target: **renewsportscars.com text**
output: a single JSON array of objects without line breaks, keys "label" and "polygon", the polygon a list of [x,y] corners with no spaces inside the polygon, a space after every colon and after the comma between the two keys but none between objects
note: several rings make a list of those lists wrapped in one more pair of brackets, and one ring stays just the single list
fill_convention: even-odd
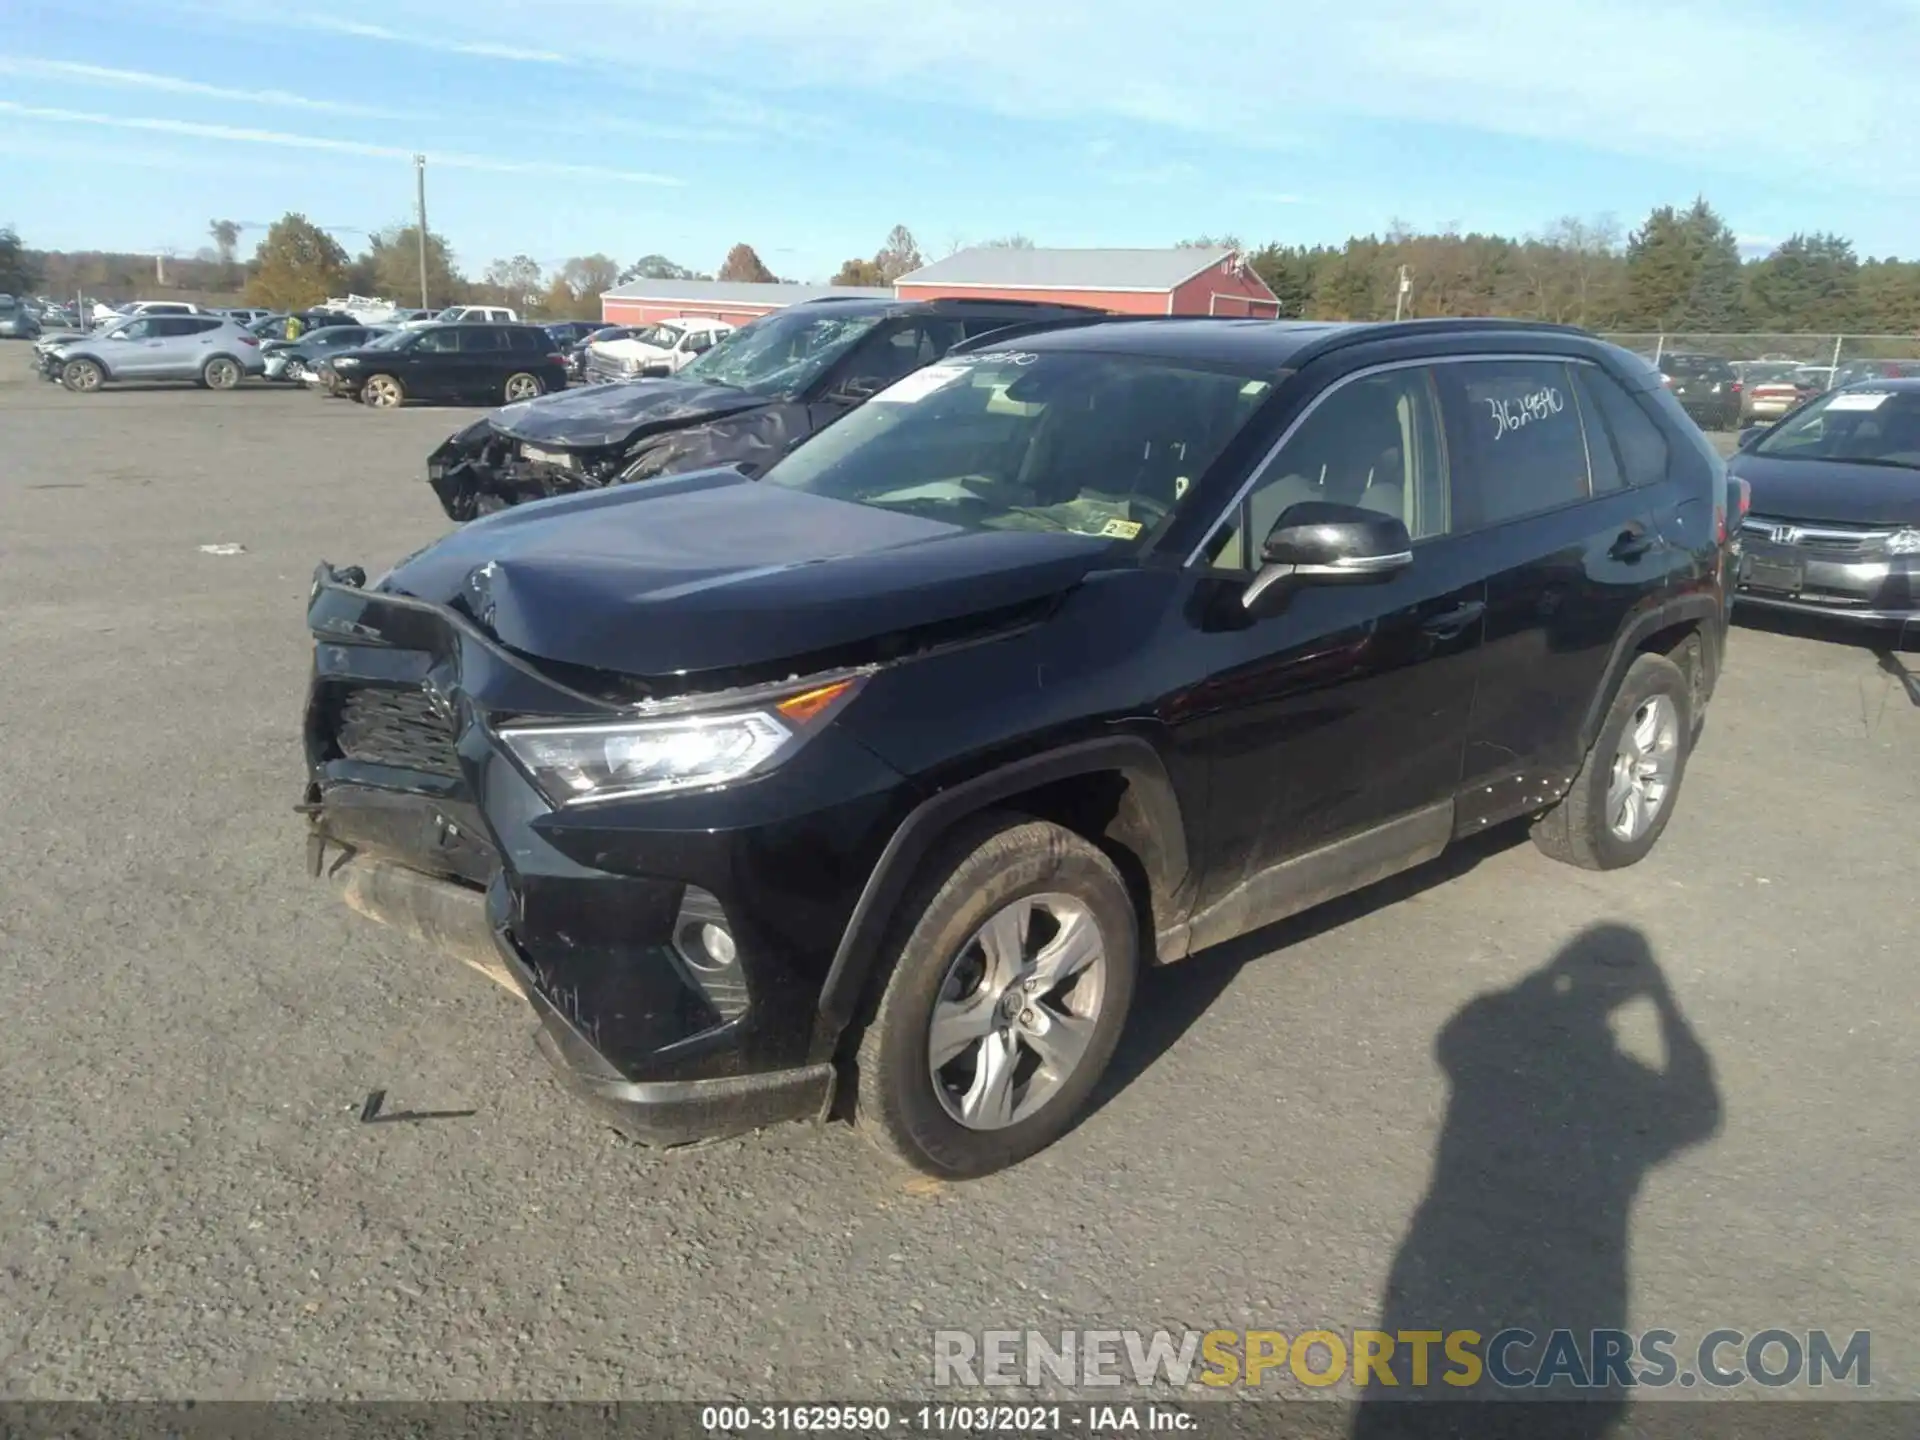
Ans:
[{"label": "renewsportscars.com text", "polygon": [[1487,1333],[1475,1330],[1271,1330],[1153,1331],[935,1331],[933,1338],[933,1384],[942,1387],[1013,1386],[1256,1387],[1288,1378],[1309,1387],[1351,1386],[1368,1390],[1428,1388],[1578,1391],[1707,1386],[1870,1386],[1871,1332],[1713,1329],[1688,1343],[1672,1330],[1554,1329],[1544,1334],[1510,1326]]}]

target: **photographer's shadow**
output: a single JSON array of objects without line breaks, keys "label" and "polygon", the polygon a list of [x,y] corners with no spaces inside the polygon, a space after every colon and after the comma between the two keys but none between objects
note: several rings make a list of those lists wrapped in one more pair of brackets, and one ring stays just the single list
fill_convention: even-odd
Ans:
[{"label": "photographer's shadow", "polygon": [[[1710,1058],[1679,1011],[1643,934],[1631,927],[1606,923],[1586,930],[1546,965],[1508,989],[1472,999],[1440,1031],[1436,1056],[1449,1081],[1450,1099],[1429,1187],[1396,1254],[1382,1302],[1382,1331],[1478,1331],[1482,1357],[1496,1332],[1516,1326],[1540,1338],[1507,1353],[1514,1371],[1538,1367],[1549,1332],[1569,1329],[1586,1361],[1593,1329],[1628,1330],[1629,1223],[1636,1194],[1650,1169],[1716,1132],[1722,1114]],[[1627,1388],[1604,1381],[1580,1390],[1563,1383],[1516,1393],[1484,1374],[1472,1388],[1441,1383],[1451,1366],[1435,1343],[1426,1386],[1412,1387],[1410,1346],[1396,1344],[1392,1363],[1399,1385],[1370,1384],[1355,1416],[1355,1436],[1522,1433],[1544,1417],[1537,1411],[1400,1403],[1412,1401],[1530,1398],[1583,1402],[1556,1410],[1552,1434],[1595,1437],[1607,1433],[1626,1405]],[[1621,1048],[1615,1017],[1634,1002],[1650,1007],[1664,1063],[1651,1064]]]}]

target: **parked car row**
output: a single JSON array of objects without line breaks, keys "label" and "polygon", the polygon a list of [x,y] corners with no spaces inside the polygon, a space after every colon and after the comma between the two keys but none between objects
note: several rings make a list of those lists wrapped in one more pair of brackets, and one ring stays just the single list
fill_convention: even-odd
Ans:
[{"label": "parked car row", "polygon": [[[924,302],[835,297],[795,305],[738,328],[678,331],[683,340],[705,334],[716,338],[669,375],[649,374],[654,361],[615,384],[587,386],[488,416],[454,434],[428,458],[428,478],[449,517],[463,520],[528,500],[729,463],[759,474],[798,443],[895,382],[932,364],[961,342],[1010,327],[1091,318],[1102,313],[1079,306],[1004,300],[943,299]],[[658,326],[604,344],[642,346],[641,355],[658,355]]]},{"label": "parked car row", "polygon": [[1499,822],[1525,819],[1548,856],[1595,870],[1637,863],[1670,821],[1721,665],[1744,491],[1651,365],[1582,331],[1500,320],[1344,325],[1104,315],[1008,302],[843,300],[795,306],[730,333],[676,375],[572,391],[493,414],[436,452],[436,487],[455,512],[578,487],[587,492],[474,520],[370,584],[360,568],[317,568],[306,614],[315,645],[305,721],[308,861],[362,912],[430,938],[525,997],[561,1077],[629,1134],[670,1144],[845,1108],[886,1153],[938,1176],[976,1176],[1030,1156],[1076,1123],[1114,1052],[1143,966],[1168,963],[1414,865]]}]

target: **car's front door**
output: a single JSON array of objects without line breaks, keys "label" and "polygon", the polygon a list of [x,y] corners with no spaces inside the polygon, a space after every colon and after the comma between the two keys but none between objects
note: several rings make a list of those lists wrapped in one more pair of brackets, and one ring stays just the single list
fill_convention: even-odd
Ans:
[{"label": "car's front door", "polygon": [[1450,447],[1458,515],[1488,579],[1486,628],[1466,750],[1460,810],[1462,829],[1473,829],[1544,806],[1559,794],[1581,762],[1580,733],[1612,657],[1613,644],[1636,609],[1657,602],[1666,585],[1668,543],[1654,523],[1646,490],[1629,487],[1584,372],[1590,362],[1543,358],[1467,360],[1447,367]]},{"label": "car's front door", "polygon": [[[1179,747],[1209,773],[1205,849],[1193,940],[1200,945],[1258,925],[1435,853],[1449,837],[1474,689],[1474,665],[1484,608],[1484,578],[1471,543],[1456,532],[1435,365],[1412,364],[1359,372],[1323,393],[1261,470],[1229,524],[1205,546],[1210,564],[1185,618],[1191,632],[1182,642],[1205,677],[1178,698],[1167,717]],[[1292,507],[1311,500],[1349,505],[1402,518],[1412,539],[1412,563],[1378,579],[1288,588],[1278,603],[1252,616],[1240,605],[1267,534]]]},{"label": "car's front door", "polygon": [[133,380],[152,377],[158,368],[166,342],[159,331],[163,317],[142,315],[112,332],[101,342],[101,351],[112,378]]},{"label": "car's front door", "polygon": [[419,338],[400,356],[401,378],[408,394],[416,398],[439,399],[449,398],[458,392],[459,338],[463,327],[446,325],[421,332]]}]

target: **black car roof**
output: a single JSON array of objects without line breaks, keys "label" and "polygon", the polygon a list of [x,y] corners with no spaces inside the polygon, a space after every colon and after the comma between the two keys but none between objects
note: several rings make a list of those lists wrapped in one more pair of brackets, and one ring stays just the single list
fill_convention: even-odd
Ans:
[{"label": "black car roof", "polygon": [[1838,391],[1886,391],[1896,393],[1908,393],[1920,391],[1920,376],[1890,376],[1886,377],[1866,377],[1839,387]]},{"label": "black car roof", "polygon": [[1321,354],[1361,342],[1430,335],[1545,334],[1583,339],[1597,346],[1605,343],[1578,327],[1515,320],[1466,318],[1379,322],[1328,322],[1233,318],[1118,316],[1036,329],[1006,337],[987,335],[968,350],[990,350],[1015,343],[1024,349],[1078,350],[1149,355],[1241,367],[1257,371],[1298,367]]}]

